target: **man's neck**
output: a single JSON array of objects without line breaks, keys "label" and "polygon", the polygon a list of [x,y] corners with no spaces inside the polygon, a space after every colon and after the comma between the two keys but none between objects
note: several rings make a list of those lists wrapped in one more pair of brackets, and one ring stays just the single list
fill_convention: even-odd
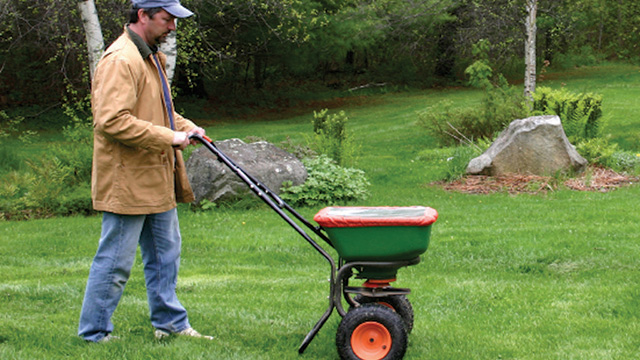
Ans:
[{"label": "man's neck", "polygon": [[149,42],[140,24],[141,23],[130,23],[128,26],[129,29],[137,34],[147,44],[149,44]]},{"label": "man's neck", "polygon": [[131,26],[135,24],[127,24],[126,31],[128,32],[129,36],[138,49],[142,57],[145,59],[149,56],[157,52],[158,48],[155,46],[149,46],[138,33],[134,31]]}]

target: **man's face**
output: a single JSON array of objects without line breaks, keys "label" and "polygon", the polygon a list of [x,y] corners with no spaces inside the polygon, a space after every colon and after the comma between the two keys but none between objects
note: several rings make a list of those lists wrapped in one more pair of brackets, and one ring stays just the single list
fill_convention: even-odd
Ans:
[{"label": "man's face", "polygon": [[163,10],[150,17],[145,12],[145,29],[146,39],[149,45],[151,46],[160,44],[164,42],[170,32],[175,30],[175,17]]}]

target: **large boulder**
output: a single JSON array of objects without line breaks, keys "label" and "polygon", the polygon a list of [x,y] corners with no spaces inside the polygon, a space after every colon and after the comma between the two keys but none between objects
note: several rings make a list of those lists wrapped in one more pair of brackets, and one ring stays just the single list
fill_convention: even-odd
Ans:
[{"label": "large boulder", "polygon": [[[215,145],[237,165],[271,189],[274,193],[279,194],[282,184],[286,181],[290,181],[294,185],[303,184],[307,177],[307,172],[302,163],[293,155],[265,141],[261,141],[248,144],[238,139],[230,139],[222,141],[216,141]],[[204,199],[214,202],[219,201],[233,201],[250,196],[251,192],[248,186],[207,148],[203,146],[195,150],[186,162],[186,167],[189,179],[195,195],[194,203],[198,203]]]},{"label": "large boulder", "polygon": [[532,117],[513,121],[509,126],[482,155],[471,160],[467,168],[467,174],[479,174],[495,176],[511,173],[520,174],[545,175],[552,175],[558,172],[569,171],[582,172],[588,163],[575,149],[569,142],[564,131],[559,116],[549,115]]}]

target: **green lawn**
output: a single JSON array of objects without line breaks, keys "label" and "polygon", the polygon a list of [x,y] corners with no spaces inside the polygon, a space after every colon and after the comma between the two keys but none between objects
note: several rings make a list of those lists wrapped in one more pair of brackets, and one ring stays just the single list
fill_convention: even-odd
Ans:
[{"label": "green lawn", "polygon": [[[563,190],[537,195],[468,195],[446,192],[430,183],[438,178],[440,165],[419,159],[419,152],[434,145],[415,124],[417,112],[445,98],[459,105],[478,102],[479,92],[467,90],[433,90],[372,96],[371,103],[343,107],[350,118],[350,126],[362,148],[357,167],[365,170],[372,184],[372,196],[358,205],[428,205],[438,210],[440,217],[433,228],[431,245],[420,264],[400,270],[396,286],[412,288],[409,298],[415,310],[415,325],[405,359],[640,359],[640,237],[639,186],[631,186],[608,193],[588,193]],[[57,218],[24,222],[0,222],[0,359],[336,359],[335,334],[340,318],[335,312],[303,355],[297,355],[298,346],[327,306],[329,268],[325,261],[272,211],[262,206],[251,210],[223,209],[196,214],[181,206],[181,225],[184,241],[178,295],[190,313],[191,324],[202,333],[216,335],[213,342],[185,339],[156,342],[149,321],[141,262],[139,258],[113,321],[120,341],[107,344],[86,344],[75,336],[84,287],[100,230],[100,217]],[[556,74],[542,85],[603,93],[608,130],[624,149],[638,151],[640,75],[637,67],[620,65],[578,70],[568,74]],[[311,114],[263,122],[222,120],[206,128],[214,139],[255,135],[276,143],[290,137],[295,140],[311,132]],[[301,208],[301,212],[310,220],[320,208]]]}]

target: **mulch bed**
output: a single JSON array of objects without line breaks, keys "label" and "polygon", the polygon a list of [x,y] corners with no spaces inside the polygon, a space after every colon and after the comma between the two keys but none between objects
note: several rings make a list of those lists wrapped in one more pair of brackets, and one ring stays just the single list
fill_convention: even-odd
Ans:
[{"label": "mulch bed", "polygon": [[640,182],[640,177],[621,174],[609,169],[592,166],[577,177],[568,179],[531,175],[506,175],[500,176],[468,175],[456,181],[438,184],[443,186],[444,190],[470,194],[487,194],[501,192],[512,194],[527,193],[531,194],[544,193],[557,190],[560,186],[579,191],[607,192],[623,186],[628,186]]}]

